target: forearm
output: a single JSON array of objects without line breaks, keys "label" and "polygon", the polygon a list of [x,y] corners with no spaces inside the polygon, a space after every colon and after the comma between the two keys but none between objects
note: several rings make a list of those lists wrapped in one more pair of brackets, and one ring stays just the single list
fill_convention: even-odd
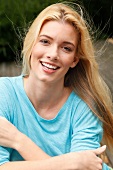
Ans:
[{"label": "forearm", "polygon": [[55,169],[55,164],[49,164],[52,162],[47,160],[45,161],[41,162],[43,161],[38,162],[40,161],[27,161],[17,162],[13,162],[5,163],[4,165],[0,166],[0,170],[16,170],[14,169],[19,170],[46,170],[44,169],[48,170],[52,169],[50,170],[62,170],[61,166],[57,166]]},{"label": "forearm", "polygon": [[0,117],[0,145],[3,146],[7,147],[12,148],[18,151],[22,157],[26,160],[40,160],[49,158],[50,156],[48,155],[43,151],[29,138],[18,130],[17,128],[6,119],[2,117]]},{"label": "forearm", "polygon": [[95,155],[100,155],[101,153],[105,151],[106,148],[104,147],[99,148],[93,151],[84,151],[76,153],[74,152],[66,154],[59,156],[51,157],[49,156],[45,153],[34,143],[28,137],[17,130],[16,127],[9,122],[5,119],[5,121],[2,117],[0,120],[0,145],[2,146],[9,147],[13,148],[18,151],[23,158],[28,161],[16,162],[12,162],[6,163],[0,166],[0,170],[21,170],[30,170],[28,169],[36,170],[59,170],[79,170],[83,169],[85,170],[90,169],[88,170],[98,169],[102,169],[102,160],[98,157]]},{"label": "forearm", "polygon": [[50,158],[45,160],[35,161],[29,161],[13,162],[9,162],[4,164],[0,166],[0,170],[16,170],[14,169],[19,170],[45,170],[45,169],[48,170],[71,170],[69,169],[75,170],[79,170],[77,169],[77,165],[75,162],[73,165],[73,162],[67,161],[67,156],[63,156],[65,155],[61,156],[58,156]]},{"label": "forearm", "polygon": [[49,158],[43,159],[45,160],[28,161],[12,162],[6,163],[0,166],[0,170],[21,170],[28,170],[30,169],[35,170],[67,170],[80,170],[82,169],[87,170],[87,169],[91,170],[98,169],[102,169],[102,161],[99,157],[95,156],[98,155],[102,153],[102,152],[106,149],[101,147],[93,151],[84,151],[76,153],[75,152],[69,153],[62,155]]},{"label": "forearm", "polygon": [[28,161],[31,160],[29,161],[36,160],[41,160],[50,158],[50,156],[48,155],[41,149],[29,138],[25,135],[21,133],[18,133],[17,142],[15,142],[14,146],[13,146],[15,150],[17,150],[24,159]]}]

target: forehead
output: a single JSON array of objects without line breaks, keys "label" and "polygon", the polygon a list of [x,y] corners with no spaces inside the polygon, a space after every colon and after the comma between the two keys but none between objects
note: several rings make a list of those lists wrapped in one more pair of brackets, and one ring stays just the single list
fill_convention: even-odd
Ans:
[{"label": "forehead", "polygon": [[78,32],[74,26],[68,22],[62,21],[49,21],[45,23],[44,23],[40,31],[40,34],[38,35],[48,35],[52,37],[67,38],[69,40],[75,41],[76,38],[78,41]]}]

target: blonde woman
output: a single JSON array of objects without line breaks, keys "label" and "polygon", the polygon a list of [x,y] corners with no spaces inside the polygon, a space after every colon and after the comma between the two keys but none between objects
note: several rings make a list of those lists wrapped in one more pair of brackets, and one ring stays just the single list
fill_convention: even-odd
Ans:
[{"label": "blonde woman", "polygon": [[100,76],[98,70],[98,66],[95,60],[94,51],[92,43],[85,20],[84,20],[82,15],[71,7],[62,3],[57,3],[45,8],[37,17],[32,24],[27,33],[25,39],[22,53],[23,59],[23,66],[22,75],[10,78],[6,77],[0,79],[0,116],[5,118],[0,118],[0,145],[6,147],[0,147],[0,170],[14,170],[26,170],[30,169],[35,170],[39,169],[42,170],[66,170],[75,169],[94,170],[108,170],[109,168],[98,156],[105,151],[105,146],[100,147],[100,142],[104,143],[110,148],[112,148],[113,138],[113,133],[112,126],[113,122],[112,109],[112,101],[110,97],[109,91],[106,85]]}]

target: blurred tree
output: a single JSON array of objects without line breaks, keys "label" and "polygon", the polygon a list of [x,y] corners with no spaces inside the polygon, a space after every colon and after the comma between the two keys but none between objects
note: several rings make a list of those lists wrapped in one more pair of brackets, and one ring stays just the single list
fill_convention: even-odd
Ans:
[{"label": "blurred tree", "polygon": [[108,37],[112,37],[113,35],[113,1],[111,0],[106,0],[108,1],[104,0],[82,0],[80,1],[84,4],[83,5],[88,12],[90,16],[91,16],[97,29],[98,29],[98,38],[103,38],[107,36]]},{"label": "blurred tree", "polygon": [[22,40],[28,24],[31,21],[36,17],[41,10],[49,4],[56,2],[55,0],[51,0],[51,2],[48,0],[32,0],[34,1],[28,0],[24,1],[20,0],[15,0],[17,1],[11,0],[0,0],[0,36],[1,34],[0,43],[0,62],[5,61],[12,61],[19,57],[20,56],[20,52],[22,45]]}]

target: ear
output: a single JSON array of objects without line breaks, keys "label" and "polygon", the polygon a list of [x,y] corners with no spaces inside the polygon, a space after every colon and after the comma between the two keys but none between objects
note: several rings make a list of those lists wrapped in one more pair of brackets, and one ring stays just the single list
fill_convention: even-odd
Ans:
[{"label": "ear", "polygon": [[79,62],[79,58],[76,56],[74,59],[74,60],[71,65],[70,68],[74,68],[77,64]]}]

